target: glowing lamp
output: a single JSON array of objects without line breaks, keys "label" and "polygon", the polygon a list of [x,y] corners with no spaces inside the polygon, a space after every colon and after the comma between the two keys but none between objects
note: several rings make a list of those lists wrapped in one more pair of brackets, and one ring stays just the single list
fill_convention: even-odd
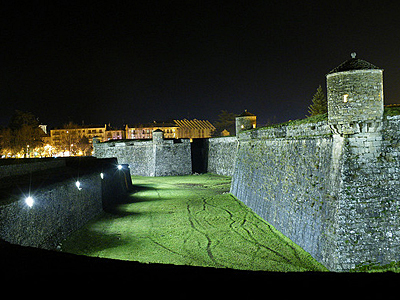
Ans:
[{"label": "glowing lamp", "polygon": [[25,202],[27,206],[32,207],[34,203],[34,201],[32,197],[30,196],[28,197],[26,197]]},{"label": "glowing lamp", "polygon": [[119,165],[117,166],[118,170],[120,170],[124,167],[121,165]]},{"label": "glowing lamp", "polygon": [[104,179],[104,173],[100,173],[101,180],[102,179]]},{"label": "glowing lamp", "polygon": [[78,181],[77,180],[75,184],[79,191],[80,190],[83,189],[79,186],[82,184]]}]

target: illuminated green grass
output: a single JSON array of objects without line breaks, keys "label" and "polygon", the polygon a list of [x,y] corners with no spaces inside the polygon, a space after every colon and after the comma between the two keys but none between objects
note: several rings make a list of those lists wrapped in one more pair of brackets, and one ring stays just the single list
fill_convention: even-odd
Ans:
[{"label": "illuminated green grass", "polygon": [[298,246],[292,242],[259,217],[229,193],[230,177],[206,174],[202,175],[165,177],[132,177],[136,190],[127,199],[88,224],[65,241],[62,246],[62,251],[91,256],[137,261],[145,263],[157,263],[251,270],[282,271],[327,271],[324,267]]}]

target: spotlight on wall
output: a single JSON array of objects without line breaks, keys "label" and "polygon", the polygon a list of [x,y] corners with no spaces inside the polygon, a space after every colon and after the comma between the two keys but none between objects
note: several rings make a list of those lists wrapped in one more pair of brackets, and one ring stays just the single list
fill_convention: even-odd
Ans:
[{"label": "spotlight on wall", "polygon": [[32,207],[34,203],[34,199],[30,196],[29,196],[25,198],[25,202],[27,206]]},{"label": "spotlight on wall", "polygon": [[102,179],[104,179],[104,173],[100,173],[101,180]]},{"label": "spotlight on wall", "polygon": [[117,166],[118,170],[120,170],[124,167],[121,165],[119,165]]},{"label": "spotlight on wall", "polygon": [[80,190],[83,189],[79,186],[82,184],[78,181],[77,180],[75,184],[79,191]]}]

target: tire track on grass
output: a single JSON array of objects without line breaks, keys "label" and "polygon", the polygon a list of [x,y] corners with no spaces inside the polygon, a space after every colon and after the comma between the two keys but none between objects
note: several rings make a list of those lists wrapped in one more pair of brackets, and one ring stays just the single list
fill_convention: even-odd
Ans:
[{"label": "tire track on grass", "polygon": [[202,234],[207,240],[206,251],[208,256],[215,266],[220,267],[225,267],[225,266],[217,262],[211,250],[212,241],[208,234],[207,233],[202,231],[195,226],[194,221],[199,225],[201,226],[200,222],[195,218],[194,217],[192,211],[191,213],[190,204],[190,199],[187,203],[188,219],[191,226],[194,230]]},{"label": "tire track on grass", "polygon": [[[288,263],[293,263],[290,259],[285,256],[277,251],[259,242],[253,235],[245,226],[245,223],[253,224],[257,229],[266,234],[266,232],[248,220],[247,216],[248,216],[249,212],[250,211],[246,210],[246,214],[243,218],[243,220],[239,226],[246,232],[248,238],[241,233],[236,229],[232,226],[238,221],[234,219],[232,212],[231,212],[225,208],[215,205],[211,204],[203,197],[204,201],[206,201],[207,205],[211,206],[215,208],[223,211],[229,214],[230,218],[232,222],[229,225],[232,231],[234,232],[246,241],[256,246],[257,250],[252,257],[253,261],[257,254],[258,250],[262,248],[267,250],[271,252],[278,257]],[[279,240],[282,239],[274,232],[269,224],[265,223],[270,231],[273,235],[273,236]],[[296,251],[295,253],[296,258],[298,259]],[[293,251],[295,251],[293,247],[291,247]]]},{"label": "tire track on grass", "polygon": [[[268,223],[258,215],[251,211],[251,209],[242,203],[238,202],[240,206],[244,208],[247,211],[246,216],[249,211],[253,213],[256,217],[257,222],[247,222],[257,228],[257,230],[258,230],[263,233],[267,236],[270,234],[277,240],[284,244],[291,249],[291,253],[292,252],[294,257],[304,266],[307,264],[300,258],[298,252],[293,245],[281,237],[274,227]],[[262,228],[258,224],[262,224],[264,225],[268,228],[268,232],[267,232]],[[246,217],[245,220],[247,221]]]},{"label": "tire track on grass", "polygon": [[167,250],[167,251],[177,255],[186,259],[191,260],[191,257],[188,256],[182,253],[175,251],[168,247],[167,247],[159,242],[155,240],[154,239],[149,237],[148,239],[155,244],[164,249]]},{"label": "tire track on grass", "polygon": [[[202,225],[199,220],[194,217],[194,213],[192,213],[190,206],[190,199],[187,203],[188,218],[191,228],[200,233],[207,239],[206,251],[207,255],[216,267],[225,267],[225,266],[217,262],[213,254],[211,249],[213,244],[214,244],[207,232],[203,232],[197,227]],[[176,255],[180,256],[189,260],[193,258],[192,257],[176,251],[166,246],[160,242],[154,239],[155,238],[148,237],[149,240],[160,247]],[[154,235],[151,233],[154,225],[153,216],[150,216],[150,224],[151,222],[150,231],[150,235]],[[190,236],[187,236],[183,241],[184,246],[189,241]],[[202,211],[206,211],[206,207],[207,203],[203,201]],[[160,200],[163,198],[158,190],[156,190],[157,195]],[[211,226],[214,227],[213,225],[204,218],[204,221]],[[200,241],[197,242],[199,249],[202,249]],[[176,187],[175,183],[169,185]],[[194,224],[197,223],[197,226]],[[181,188],[183,187],[178,187]],[[218,240],[217,243],[218,245]]]}]

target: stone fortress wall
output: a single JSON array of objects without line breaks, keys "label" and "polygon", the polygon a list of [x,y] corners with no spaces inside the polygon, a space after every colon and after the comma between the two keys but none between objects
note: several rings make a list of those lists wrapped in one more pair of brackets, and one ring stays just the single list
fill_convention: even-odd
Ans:
[{"label": "stone fortress wall", "polygon": [[122,141],[118,140],[101,143],[94,141],[94,156],[99,158],[116,157],[119,163],[126,164],[130,166],[131,175],[146,176],[162,176],[185,175],[192,174],[191,146],[189,139],[164,139],[162,131],[153,131],[153,140],[130,140]]},{"label": "stone fortress wall", "polygon": [[400,260],[400,230],[398,225],[400,220],[400,197],[398,193],[400,186],[400,167],[398,142],[400,138],[399,116],[383,117],[383,81],[382,70],[371,64],[354,57],[327,74],[328,110],[328,120],[314,124],[292,125],[240,133],[238,139],[238,150],[231,188],[233,194],[279,230],[331,270],[340,271],[347,271],[359,265],[371,263],[384,264]]},{"label": "stone fortress wall", "polygon": [[[238,139],[238,150],[231,188],[231,193],[331,270],[340,271],[349,270],[360,264],[373,263],[385,264],[400,260],[400,229],[398,225],[400,220],[400,159],[400,116],[384,117],[381,134],[362,132],[350,135],[333,134],[327,121],[317,123],[283,127],[278,129],[263,129],[242,133]],[[289,132],[298,132],[300,135],[288,135]],[[277,133],[282,135],[277,138]]]},{"label": "stone fortress wall", "polygon": [[[54,249],[70,234],[84,225],[90,220],[100,214],[131,188],[130,173],[127,164],[119,171],[116,159],[74,158],[54,158],[52,159],[27,159],[15,161],[6,160],[8,170],[14,169],[8,177],[2,177],[0,184],[0,239],[14,244],[50,249]],[[32,197],[32,203],[25,202],[28,196]],[[77,181],[81,182],[79,188],[75,185]]]},{"label": "stone fortress wall", "polygon": [[[327,74],[328,112],[327,120],[316,122],[311,119],[300,122],[290,122],[281,126],[254,129],[255,116],[246,112],[236,119],[237,137],[209,138],[203,148],[206,171],[218,174],[232,176],[231,193],[332,271],[347,271],[359,265],[371,263],[384,264],[400,260],[400,195],[400,116],[383,117],[383,70],[365,61],[353,57]],[[190,174],[190,142],[175,143],[161,138],[157,141],[148,142],[132,141],[95,144],[95,155],[101,157],[117,156],[119,161],[130,165],[132,174],[151,176]],[[164,171],[157,174],[155,170],[158,164]]]}]

